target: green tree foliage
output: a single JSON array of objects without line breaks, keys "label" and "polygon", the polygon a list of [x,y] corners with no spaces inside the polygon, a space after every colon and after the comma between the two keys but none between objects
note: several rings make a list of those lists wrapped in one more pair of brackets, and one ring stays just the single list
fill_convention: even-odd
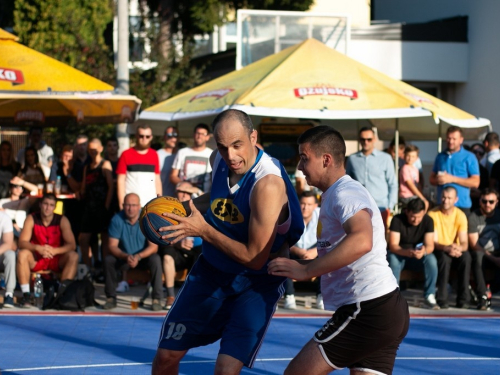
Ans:
[{"label": "green tree foliage", "polygon": [[48,55],[73,67],[111,84],[115,81],[112,63],[112,52],[105,42],[104,37],[104,32],[112,20],[113,14],[111,0],[73,0],[69,1],[57,0],[15,0],[14,21],[14,30],[21,43]]},{"label": "green tree foliage", "polygon": [[[194,69],[189,63],[195,48],[195,36],[211,33],[216,25],[221,25],[228,21],[228,14],[234,14],[240,8],[272,10],[281,10],[304,11],[309,9],[315,0],[185,0],[181,1],[169,0],[142,0],[141,6],[144,19],[150,20],[149,37],[152,42],[151,61],[157,61],[158,65],[154,72],[142,73],[137,71],[131,79],[131,90],[143,99],[143,108],[193,87],[200,82],[201,71]],[[180,54],[173,47],[175,43],[182,47]],[[144,92],[145,96],[141,96]]]},{"label": "green tree foliage", "polygon": [[[14,0],[14,33],[20,38],[19,42],[27,46],[54,58],[114,86],[116,74],[114,70],[112,50],[105,42],[104,35],[113,18],[113,5],[112,0]],[[67,127],[59,129],[49,129],[48,131],[55,133],[56,149],[68,143],[73,143],[77,135],[84,132],[91,137],[106,138],[114,133],[114,126],[92,126],[82,129],[79,125],[70,123]]]}]

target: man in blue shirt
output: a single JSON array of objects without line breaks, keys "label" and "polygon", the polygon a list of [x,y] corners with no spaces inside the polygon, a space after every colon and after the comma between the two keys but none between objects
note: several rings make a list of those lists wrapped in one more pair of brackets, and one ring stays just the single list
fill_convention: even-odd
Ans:
[{"label": "man in blue shirt", "polygon": [[349,156],[346,163],[346,172],[349,176],[362,184],[368,191],[374,199],[377,205],[382,212],[385,224],[388,214],[388,210],[393,209],[397,202],[398,188],[394,169],[394,163],[390,155],[384,152],[375,149],[375,142],[377,138],[373,129],[369,127],[362,127],[359,132],[359,142],[362,150]]},{"label": "man in blue shirt", "polygon": [[157,253],[159,247],[146,239],[140,230],[139,217],[141,208],[140,199],[138,195],[134,193],[128,193],[124,199],[123,210],[113,216],[108,230],[109,236],[109,250],[110,254],[106,256],[104,263],[106,304],[105,302],[104,309],[109,310],[116,307],[116,293],[117,281],[116,268],[118,267],[124,271],[133,268],[145,268],[150,270],[153,289],[152,295],[153,299],[152,310],[157,311],[161,310],[161,300],[163,299],[162,276],[162,267],[159,255]]},{"label": "man in blue shirt", "polygon": [[446,139],[447,145],[447,149],[437,155],[430,177],[430,183],[437,187],[437,191],[438,195],[437,200],[439,202],[444,187],[450,185],[456,189],[458,197],[458,201],[455,205],[468,215],[472,204],[470,196],[470,188],[478,188],[480,181],[479,164],[474,154],[464,149],[462,145],[464,139],[461,128],[454,126],[450,126],[447,130],[447,135]]}]

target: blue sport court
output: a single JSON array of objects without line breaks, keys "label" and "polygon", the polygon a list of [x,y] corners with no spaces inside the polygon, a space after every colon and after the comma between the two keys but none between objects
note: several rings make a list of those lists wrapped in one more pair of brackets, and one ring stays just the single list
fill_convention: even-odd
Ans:
[{"label": "blue sport court", "polygon": [[[85,313],[81,314],[24,314],[0,315],[0,370],[2,374],[149,374],[163,317],[148,315],[110,315]],[[410,330],[398,353],[394,373],[407,375],[436,374],[469,374],[496,375],[500,373],[500,316],[484,317],[452,317],[446,316],[412,317]],[[323,324],[328,316],[295,315],[277,315],[273,319],[253,370],[245,368],[242,373],[260,375],[282,374],[289,361]],[[191,350],[182,361],[180,373],[188,375],[213,373],[218,344]],[[349,370],[345,369],[335,373],[348,374]]]}]

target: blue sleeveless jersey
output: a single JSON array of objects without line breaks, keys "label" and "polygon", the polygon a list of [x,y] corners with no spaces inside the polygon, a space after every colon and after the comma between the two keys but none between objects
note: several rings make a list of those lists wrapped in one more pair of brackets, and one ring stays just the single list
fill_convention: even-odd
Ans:
[{"label": "blue sleeveless jersey", "polygon": [[[285,182],[287,191],[289,208],[289,219],[279,228],[272,246],[271,253],[278,251],[286,240],[290,247],[297,242],[303,233],[304,225],[299,202],[294,188],[284,168],[278,161],[267,154],[260,149],[255,163],[236,185],[230,188],[228,179],[229,169],[223,159],[217,154],[214,167],[210,197],[210,206],[205,215],[205,220],[216,229],[230,238],[245,244],[249,242],[248,234],[250,214],[250,198],[254,185],[263,177],[269,174],[280,176]],[[202,249],[205,259],[216,268],[227,273],[240,274],[258,274],[267,273],[267,263],[261,270],[253,270],[235,261],[220,251],[211,243],[204,241]]]}]

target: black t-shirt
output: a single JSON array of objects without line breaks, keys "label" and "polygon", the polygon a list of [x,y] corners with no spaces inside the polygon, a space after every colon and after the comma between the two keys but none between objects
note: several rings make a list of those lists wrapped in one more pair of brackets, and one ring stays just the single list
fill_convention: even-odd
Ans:
[{"label": "black t-shirt", "polygon": [[434,233],[434,223],[432,218],[426,214],[424,216],[420,224],[416,226],[409,224],[406,214],[402,213],[397,215],[392,219],[390,227],[390,231],[396,232],[400,233],[400,244],[401,248],[406,249],[414,249],[417,244],[424,242],[424,238],[426,233]]}]

